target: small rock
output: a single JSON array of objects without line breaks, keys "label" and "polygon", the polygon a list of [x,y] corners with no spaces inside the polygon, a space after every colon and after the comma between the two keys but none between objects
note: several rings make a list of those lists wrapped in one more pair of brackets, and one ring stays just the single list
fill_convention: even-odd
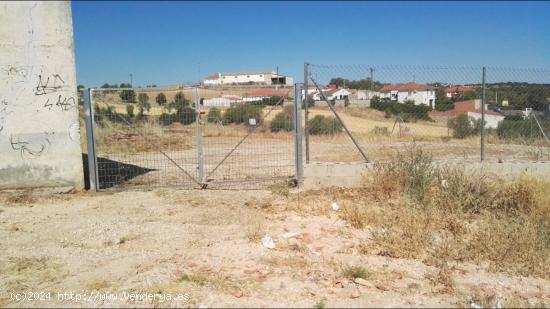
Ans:
[{"label": "small rock", "polygon": [[301,239],[304,243],[308,244],[312,243],[313,240],[312,239],[311,235],[308,233],[302,233],[300,239],[301,237]]},{"label": "small rock", "polygon": [[339,210],[339,205],[335,202],[334,201],[331,205],[332,210],[337,211]]},{"label": "small rock", "polygon": [[241,289],[237,288],[231,288],[230,291],[229,291],[231,295],[237,298],[241,298],[243,295],[243,293]]},{"label": "small rock", "polygon": [[286,239],[295,237],[299,235],[300,235],[300,233],[294,232],[289,232],[282,235],[282,237]]},{"label": "small rock", "polygon": [[371,283],[366,280],[362,278],[356,278],[355,277],[354,282],[357,284],[368,287],[372,286]]},{"label": "small rock", "polygon": [[350,296],[350,298],[354,299],[360,297],[360,293],[358,289],[355,289],[353,293]]},{"label": "small rock", "polygon": [[376,286],[375,287],[380,290],[385,291],[389,291],[390,289],[390,288],[387,284],[379,283],[374,285]]}]

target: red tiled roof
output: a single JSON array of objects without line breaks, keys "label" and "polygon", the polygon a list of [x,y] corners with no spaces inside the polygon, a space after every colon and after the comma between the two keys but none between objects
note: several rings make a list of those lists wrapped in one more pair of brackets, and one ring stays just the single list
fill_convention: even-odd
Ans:
[{"label": "red tiled roof", "polygon": [[416,91],[429,90],[434,90],[435,88],[431,86],[424,84],[419,84],[412,82],[410,83],[401,84],[393,85],[387,85],[383,87],[380,91],[382,92],[399,91],[413,91],[418,90]]},{"label": "red tiled roof", "polygon": [[[454,102],[454,109],[447,111],[438,111],[434,110],[429,113],[431,117],[456,116],[461,114],[465,114],[469,112],[477,113],[481,113],[481,108],[476,108],[476,100],[468,100],[464,101]],[[490,115],[503,115],[500,113],[496,112],[492,110],[485,110],[485,114]]]},{"label": "red tiled roof", "polygon": [[289,89],[277,89],[279,90],[271,89],[258,89],[260,90],[256,90],[249,93],[248,94],[249,97],[271,97],[280,96],[287,97],[290,91]]},{"label": "red tiled roof", "polygon": [[447,93],[460,93],[474,91],[474,88],[470,86],[453,86],[451,87],[445,88],[444,92],[445,91]]}]

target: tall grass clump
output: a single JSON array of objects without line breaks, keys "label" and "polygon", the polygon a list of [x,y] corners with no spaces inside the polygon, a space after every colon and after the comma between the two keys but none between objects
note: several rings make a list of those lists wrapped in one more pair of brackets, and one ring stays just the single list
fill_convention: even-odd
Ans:
[{"label": "tall grass clump", "polygon": [[412,147],[409,152],[398,155],[388,163],[375,165],[371,178],[367,179],[361,191],[365,199],[373,199],[379,203],[360,203],[353,212],[343,212],[342,216],[354,226],[361,228],[368,225],[382,253],[389,256],[421,259],[429,264],[444,265],[446,261],[488,263],[490,270],[507,272],[512,274],[527,275],[550,279],[550,181],[522,176],[509,181],[477,171],[470,171],[460,166],[434,165],[431,156],[417,147]]}]

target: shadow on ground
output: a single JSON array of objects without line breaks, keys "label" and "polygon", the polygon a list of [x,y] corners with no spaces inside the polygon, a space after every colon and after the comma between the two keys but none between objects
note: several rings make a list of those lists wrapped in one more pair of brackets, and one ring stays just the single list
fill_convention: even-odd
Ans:
[{"label": "shadow on ground", "polygon": [[[98,174],[100,189],[107,189],[121,184],[139,176],[155,170],[156,169],[149,169],[104,158],[99,157],[97,158],[98,170]],[[88,155],[84,153],[82,155],[84,171],[84,177],[85,189],[90,189]]]}]

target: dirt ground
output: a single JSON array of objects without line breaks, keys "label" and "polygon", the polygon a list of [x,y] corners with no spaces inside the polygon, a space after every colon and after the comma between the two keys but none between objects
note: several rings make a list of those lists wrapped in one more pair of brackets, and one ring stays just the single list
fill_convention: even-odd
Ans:
[{"label": "dirt ground", "polygon": [[[193,191],[158,189],[151,191],[108,193],[35,194],[3,192],[0,197],[0,306],[17,307],[50,307],[54,306],[113,307],[141,306],[180,307],[417,307],[536,306],[550,305],[550,280],[490,272],[488,266],[459,263],[450,264],[447,276],[455,283],[452,291],[439,281],[439,269],[414,259],[396,259],[381,255],[368,227],[356,229],[341,219],[331,205],[333,201],[329,194],[312,197],[306,193],[278,194],[267,191]],[[25,292],[50,292],[50,299],[43,295],[36,300],[16,301]],[[170,301],[161,298],[131,299],[122,295],[145,295],[145,293],[175,297]],[[327,210],[322,215],[300,211],[305,204]],[[273,239],[275,248],[263,247],[261,239],[266,234]],[[60,298],[59,293],[81,295],[82,299]],[[354,271],[367,273],[349,277]]]}]

